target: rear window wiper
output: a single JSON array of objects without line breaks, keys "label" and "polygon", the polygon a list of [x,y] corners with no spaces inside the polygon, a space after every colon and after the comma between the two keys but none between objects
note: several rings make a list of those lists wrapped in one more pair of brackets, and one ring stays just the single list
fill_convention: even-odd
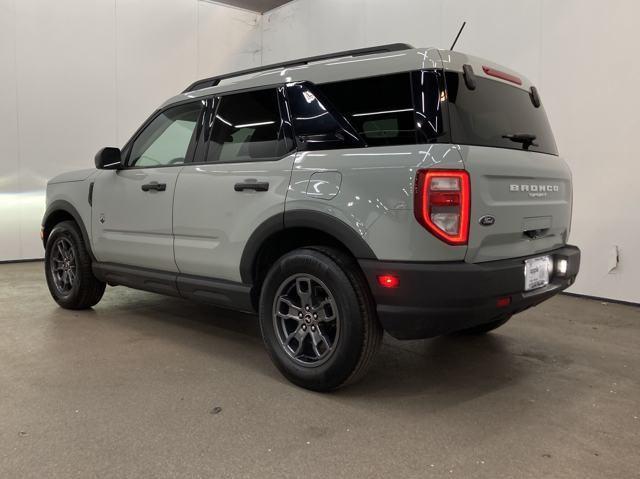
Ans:
[{"label": "rear window wiper", "polygon": [[522,144],[524,150],[526,150],[531,146],[540,146],[533,142],[537,139],[536,135],[530,134],[509,134],[501,136],[514,142]]}]

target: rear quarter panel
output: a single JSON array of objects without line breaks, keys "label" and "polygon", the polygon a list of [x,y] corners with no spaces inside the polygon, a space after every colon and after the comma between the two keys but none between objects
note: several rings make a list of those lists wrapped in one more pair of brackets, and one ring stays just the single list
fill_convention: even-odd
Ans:
[{"label": "rear quarter panel", "polygon": [[[435,238],[416,221],[413,210],[413,192],[416,170],[428,168],[464,169],[458,146],[447,144],[426,144],[360,149],[328,150],[298,153],[293,170],[290,188],[285,207],[286,211],[301,210],[319,211],[336,217],[357,232],[369,245],[378,259],[404,261],[463,261],[466,253],[466,246],[450,246]],[[310,175],[316,172],[333,172],[340,172],[341,181],[336,196],[324,195],[324,199],[313,196],[314,186]]]}]

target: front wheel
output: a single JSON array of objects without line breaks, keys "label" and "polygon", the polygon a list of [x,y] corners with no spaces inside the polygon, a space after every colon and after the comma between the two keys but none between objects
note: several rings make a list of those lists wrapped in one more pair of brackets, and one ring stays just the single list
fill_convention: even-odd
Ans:
[{"label": "front wheel", "polygon": [[297,385],[316,391],[330,391],[357,380],[366,372],[380,344],[382,333],[365,280],[353,259],[340,251],[324,247],[310,247],[292,251],[279,259],[269,272],[263,284],[260,302],[260,322],[263,339],[272,360],[285,377]]},{"label": "front wheel", "polygon": [[76,310],[90,308],[99,302],[104,293],[106,285],[94,276],[91,267],[91,259],[79,229],[73,221],[64,221],[55,226],[47,239],[45,257],[45,271],[48,288],[54,300],[63,308]]}]

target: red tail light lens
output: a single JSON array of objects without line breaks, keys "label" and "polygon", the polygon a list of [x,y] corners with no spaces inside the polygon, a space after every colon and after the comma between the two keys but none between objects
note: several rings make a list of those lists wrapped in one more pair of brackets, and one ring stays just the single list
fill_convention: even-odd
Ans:
[{"label": "red tail light lens", "polygon": [[418,170],[416,180],[414,203],[414,214],[419,223],[437,237],[449,244],[456,245],[467,245],[469,228],[470,192],[469,174],[463,170],[450,170],[432,169],[430,170]]}]

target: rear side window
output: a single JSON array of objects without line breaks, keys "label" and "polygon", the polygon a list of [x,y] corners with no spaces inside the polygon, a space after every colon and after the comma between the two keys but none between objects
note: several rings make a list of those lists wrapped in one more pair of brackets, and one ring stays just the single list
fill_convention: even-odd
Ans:
[{"label": "rear side window", "polygon": [[218,100],[218,104],[213,121],[213,127],[207,153],[207,162],[240,162],[273,160],[281,158],[287,151],[287,143],[281,130],[282,125],[277,92],[276,88],[272,89],[225,95]]},{"label": "rear side window", "polygon": [[494,80],[476,77],[476,90],[469,90],[465,84],[462,73],[448,72],[445,73],[452,141],[461,144],[526,150],[558,155],[557,147],[543,106],[535,107],[528,92],[519,88]]},{"label": "rear side window", "polygon": [[416,143],[416,127],[411,87],[410,73],[396,74],[323,84],[318,87],[331,103],[350,123],[368,146],[382,146],[408,144]]}]

